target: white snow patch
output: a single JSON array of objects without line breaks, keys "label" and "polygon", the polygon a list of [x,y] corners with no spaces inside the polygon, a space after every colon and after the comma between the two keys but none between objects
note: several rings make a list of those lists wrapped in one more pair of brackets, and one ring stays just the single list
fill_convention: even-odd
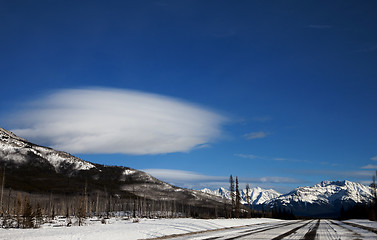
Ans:
[{"label": "white snow patch", "polygon": [[135,170],[127,169],[125,171],[124,169],[123,175],[131,175],[135,173],[136,171]]}]

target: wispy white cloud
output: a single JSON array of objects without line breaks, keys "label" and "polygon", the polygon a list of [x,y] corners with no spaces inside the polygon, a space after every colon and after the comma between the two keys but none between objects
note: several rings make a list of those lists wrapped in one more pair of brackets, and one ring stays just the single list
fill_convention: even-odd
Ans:
[{"label": "wispy white cloud", "polygon": [[142,155],[189,151],[197,147],[205,146],[212,141],[221,136],[221,126],[227,119],[219,114],[199,106],[170,97],[136,91],[105,88],[89,88],[85,89],[70,89],[57,91],[34,102],[28,109],[13,116],[14,123],[20,118],[25,121],[18,121],[16,128],[11,130],[18,135],[55,148],[73,153],[118,153]]},{"label": "wispy white cloud", "polygon": [[235,156],[248,159],[257,159],[261,157],[251,154],[234,154]]},{"label": "wispy white cloud", "polygon": [[268,177],[253,178],[249,178],[241,179],[245,181],[250,180],[247,182],[256,183],[299,183],[303,182],[302,180],[295,178],[286,177],[272,176],[266,176]]},{"label": "wispy white cloud", "polygon": [[369,165],[363,166],[362,165],[361,169],[377,169],[377,165],[367,164]]},{"label": "wispy white cloud", "polygon": [[190,171],[170,169],[144,169],[142,170],[161,180],[177,186],[194,189],[225,187],[227,186],[227,182],[229,177],[219,176],[210,176]]},{"label": "wispy white cloud", "polygon": [[[321,161],[320,164],[323,165],[327,165],[335,167],[340,166],[342,166],[342,164],[336,163],[325,161]],[[308,160],[307,162],[309,162]]]},{"label": "wispy white cloud", "polygon": [[272,160],[277,161],[288,162],[303,163],[308,163],[312,162],[307,160],[301,159],[294,159],[279,157],[274,157],[276,158],[272,158]]},{"label": "wispy white cloud", "polygon": [[375,156],[369,159],[372,159],[370,160],[377,161],[377,156]]},{"label": "wispy white cloud", "polygon": [[225,181],[229,178],[226,177],[212,176],[205,175],[198,173],[190,171],[181,170],[167,169],[145,169],[142,171],[144,171],[150,174],[155,177],[169,182],[171,181],[175,182],[190,181]]},{"label": "wispy white cloud", "polygon": [[267,137],[270,133],[262,131],[258,131],[260,132],[253,132],[245,134],[244,135],[245,138],[249,140],[263,138]]},{"label": "wispy white cloud", "polygon": [[[189,171],[169,169],[144,169],[144,171],[159,179],[170,183],[176,185],[183,187],[198,189],[205,188],[216,188],[223,187],[227,188],[229,184],[229,176],[211,176]],[[257,186],[269,186],[278,184],[279,185],[300,183],[304,182],[303,180],[294,178],[277,176],[266,176],[262,177],[239,177],[240,185],[245,185],[248,183]]]},{"label": "wispy white cloud", "polygon": [[[233,155],[235,156],[247,159],[261,159],[268,160],[286,162],[304,162],[309,163],[310,161],[305,160],[291,159],[279,157],[273,157],[275,158],[268,156],[262,156],[251,154],[244,154],[238,153]],[[329,163],[324,163],[327,164]]]}]

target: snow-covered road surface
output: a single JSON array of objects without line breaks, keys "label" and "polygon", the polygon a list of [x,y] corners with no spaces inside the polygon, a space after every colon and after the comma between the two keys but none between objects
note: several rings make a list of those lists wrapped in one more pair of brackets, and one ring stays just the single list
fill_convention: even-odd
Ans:
[{"label": "snow-covered road surface", "polygon": [[190,234],[178,236],[166,237],[163,239],[182,240],[188,239],[195,240],[230,240],[237,239],[244,240],[248,239],[271,240],[282,240],[280,239],[299,240],[360,240],[364,239],[371,240],[377,240],[377,229],[372,228],[368,229],[354,226],[354,224],[350,225],[339,221],[329,220],[308,220],[304,221],[287,221],[268,223],[250,225],[242,227],[228,229],[212,232],[214,231],[197,234]]},{"label": "snow-covered road surface", "polygon": [[22,240],[48,240],[52,239],[67,240],[76,240],[97,239],[104,240],[108,239],[115,240],[119,239],[128,240],[161,238],[168,239],[186,239],[203,240],[216,239],[220,240],[243,239],[262,239],[275,240],[284,239],[325,240],[329,239],[344,240],[377,240],[377,222],[373,222],[365,220],[352,220],[344,222],[332,220],[289,220],[291,221],[264,218],[248,219],[190,219],[186,218],[176,219],[141,219],[137,222],[131,220],[126,220],[119,218],[111,218],[106,225],[95,219],[88,219],[86,226],[75,226],[67,227],[64,219],[50,224],[44,224],[40,229],[0,229],[0,240]]}]

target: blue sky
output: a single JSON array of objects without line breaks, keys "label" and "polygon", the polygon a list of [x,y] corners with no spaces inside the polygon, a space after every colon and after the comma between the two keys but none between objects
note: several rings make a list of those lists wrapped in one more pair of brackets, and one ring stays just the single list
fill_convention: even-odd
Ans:
[{"label": "blue sky", "polygon": [[239,176],[241,183],[287,191],[297,186],[312,185],[323,180],[351,180],[369,184],[377,164],[377,1],[112,1],[8,1],[0,0],[0,78],[1,84],[0,125],[32,141],[72,153],[86,160],[102,164],[127,166],[148,171],[160,179],[185,187],[194,188],[227,186],[228,175]]}]

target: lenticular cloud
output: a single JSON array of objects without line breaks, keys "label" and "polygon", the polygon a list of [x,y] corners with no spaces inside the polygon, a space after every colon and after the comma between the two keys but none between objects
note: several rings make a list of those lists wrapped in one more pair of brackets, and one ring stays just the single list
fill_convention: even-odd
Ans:
[{"label": "lenticular cloud", "polygon": [[22,119],[17,128],[12,130],[18,135],[37,142],[45,144],[57,149],[77,153],[120,153],[140,155],[145,154],[155,154],[177,152],[184,152],[207,143],[219,136],[221,132],[220,128],[225,119],[221,115],[195,105],[172,98],[159,95],[128,90],[106,89],[77,89],[73,90],[62,90],[51,94],[33,103],[29,109],[19,114],[17,118]]}]

